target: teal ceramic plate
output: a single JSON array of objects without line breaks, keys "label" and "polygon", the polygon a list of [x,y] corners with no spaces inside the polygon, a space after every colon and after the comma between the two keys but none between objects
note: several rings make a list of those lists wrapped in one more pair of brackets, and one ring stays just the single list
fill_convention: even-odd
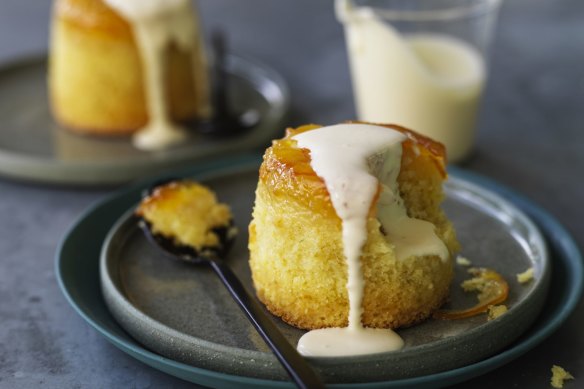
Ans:
[{"label": "teal ceramic plate", "polygon": [[[57,272],[62,289],[70,302],[85,319],[119,348],[149,365],[181,378],[207,386],[256,387],[291,387],[290,383],[277,380],[279,371],[268,363],[270,356],[249,335],[247,344],[239,335],[245,319],[234,314],[215,311],[214,315],[229,315],[233,325],[220,325],[215,334],[205,335],[213,337],[223,330],[232,330],[237,336],[225,340],[223,345],[209,345],[213,339],[202,340],[204,348],[208,346],[224,353],[256,353],[267,361],[266,367],[253,374],[244,369],[239,372],[226,364],[212,365],[191,361],[194,366],[180,362],[192,349],[182,354],[175,350],[166,351],[155,344],[148,344],[149,348],[173,357],[169,359],[151,351],[126,333],[111,314],[99,292],[99,253],[105,238],[110,232],[110,239],[119,231],[127,231],[132,237],[132,228],[126,229],[124,222],[111,229],[124,213],[138,201],[140,190],[145,184],[119,193],[90,209],[69,232],[62,243],[57,258]],[[467,188],[446,205],[456,224],[462,216],[456,214],[459,201],[480,213],[480,205],[485,203],[473,195],[464,197],[464,193],[486,194],[487,198],[500,199],[491,192],[498,192],[514,204],[503,201],[503,213],[518,207],[527,213],[543,233],[553,262],[550,294],[542,312],[529,330],[505,348],[492,351],[492,356],[469,360],[467,366],[430,373],[426,370],[413,371],[400,378],[388,379],[393,373],[379,368],[364,372],[355,367],[350,377],[335,377],[330,375],[340,366],[367,366],[377,360],[378,364],[389,358],[387,354],[352,360],[312,361],[326,376],[335,387],[434,387],[452,384],[480,375],[510,361],[536,345],[555,330],[574,308],[582,289],[582,259],[573,242],[562,227],[545,212],[514,193],[482,178],[460,171],[452,171],[451,176],[455,187]],[[117,266],[124,270],[122,295],[146,317],[145,321],[137,321],[142,325],[153,320],[162,326],[148,328],[159,339],[157,332],[161,327],[164,331],[171,327],[184,329],[185,346],[193,339],[192,328],[180,321],[170,322],[155,316],[160,308],[160,301],[141,298],[135,284],[131,284],[133,264],[129,262],[124,266]],[[189,176],[221,186],[222,177],[229,177],[232,183],[237,176],[243,178],[257,167],[258,159],[253,157],[228,160],[208,165],[202,168],[183,172],[177,176]],[[525,295],[511,295],[510,312],[521,311],[523,305],[544,289],[535,286],[546,284],[541,276]],[[135,319],[126,309],[122,315],[118,312],[116,316],[134,336],[140,337],[132,323],[124,322],[128,317]],[[518,239],[519,250],[524,251],[539,247],[537,241]],[[478,254],[492,252],[492,247],[478,245],[470,252],[479,266]],[[515,272],[530,262],[521,262],[516,269],[512,266],[505,271]],[[478,331],[487,325],[469,329],[469,334]],[[511,278],[512,290],[523,290],[521,286],[514,285]],[[498,328],[495,321],[489,323],[494,331]],[[225,196],[238,196],[222,189]],[[237,258],[232,258],[233,263],[237,270]],[[501,237],[490,236],[499,242]],[[492,212],[489,217],[498,218]],[[293,330],[288,336],[295,337]],[[219,353],[217,359],[225,357]],[[541,274],[547,273],[540,267]],[[112,256],[119,259],[126,256]],[[159,290],[165,290],[162,283]]]},{"label": "teal ceramic plate", "polygon": [[283,122],[289,106],[289,93],[286,83],[278,73],[263,64],[236,55],[227,57],[227,73],[230,79],[229,98],[240,112],[253,111],[259,115],[259,123],[242,135],[228,138],[215,138],[192,134],[188,141],[170,149],[151,152],[138,150],[132,146],[129,137],[99,137],[78,135],[62,128],[54,121],[50,112],[46,86],[46,58],[38,57],[19,61],[0,67],[0,174],[12,178],[55,184],[84,185],[111,185],[123,183],[134,179],[150,177],[174,169],[212,158],[263,149],[273,139],[283,132]]},{"label": "teal ceramic plate", "polygon": [[[510,293],[506,304],[510,310],[498,320],[487,322],[485,315],[461,320],[428,320],[418,325],[397,331],[405,341],[405,347],[397,352],[355,357],[310,359],[323,378],[330,383],[366,382],[402,379],[441,372],[479,361],[496,353],[518,337],[533,321],[543,306],[549,282],[549,262],[543,236],[522,212],[502,198],[481,187],[452,176],[445,186],[446,196],[444,207],[454,224],[463,247],[463,255],[472,259],[475,265],[495,269],[510,282]],[[112,228],[103,245],[100,272],[104,299],[113,316],[128,333],[149,349],[174,360],[210,370],[235,375],[274,380],[287,380],[286,374],[210,269],[202,267],[196,268],[168,259],[152,246],[139,228],[133,213],[134,205]],[[248,264],[247,233],[258,177],[256,164],[216,172],[202,180],[215,191],[219,198],[231,205],[235,223],[241,229],[236,243],[229,256],[229,264],[249,290],[253,290]],[[457,266],[450,296],[450,308],[459,309],[475,305],[476,295],[463,293],[459,285],[468,276],[468,267]],[[296,344],[304,332],[275,319],[275,323],[292,344]],[[530,267],[535,268],[535,280],[525,285],[520,285],[514,276]]]}]

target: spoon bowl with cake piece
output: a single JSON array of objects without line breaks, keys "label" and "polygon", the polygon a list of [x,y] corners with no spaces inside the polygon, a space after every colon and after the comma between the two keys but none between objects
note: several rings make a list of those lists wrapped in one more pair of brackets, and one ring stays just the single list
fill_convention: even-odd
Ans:
[{"label": "spoon bowl with cake piece", "polygon": [[178,181],[174,180],[154,186],[146,192],[136,211],[141,228],[150,242],[157,247],[168,257],[194,265],[210,267],[218,277],[277,358],[296,385],[301,388],[324,388],[324,384],[308,363],[287,340],[265,313],[259,303],[245,288],[234,272],[223,260],[234,242],[237,232],[228,205],[217,202],[214,192],[204,186],[189,180]]}]

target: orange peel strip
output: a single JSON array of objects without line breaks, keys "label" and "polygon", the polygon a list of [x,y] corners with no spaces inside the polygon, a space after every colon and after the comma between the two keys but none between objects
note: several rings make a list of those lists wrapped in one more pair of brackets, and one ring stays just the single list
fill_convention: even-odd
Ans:
[{"label": "orange peel strip", "polygon": [[504,278],[498,273],[493,270],[485,268],[472,268],[468,270],[474,277],[463,282],[462,286],[467,292],[474,291],[479,291],[478,304],[468,309],[456,310],[439,310],[433,313],[433,318],[451,320],[468,318],[486,312],[491,305],[497,305],[503,303],[508,298],[509,288],[508,284]]}]

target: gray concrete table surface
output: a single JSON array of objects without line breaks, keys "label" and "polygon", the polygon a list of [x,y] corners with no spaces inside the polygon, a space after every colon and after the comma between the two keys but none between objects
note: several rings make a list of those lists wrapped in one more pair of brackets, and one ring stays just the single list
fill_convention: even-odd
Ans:
[{"label": "gray concrete table surface", "polygon": [[[558,218],[575,237],[580,247],[584,247],[584,37],[584,3],[580,0],[508,0],[503,7],[493,47],[489,82],[480,119],[477,153],[466,167],[496,180],[528,196]],[[86,207],[105,196],[110,190],[59,188],[0,179],[0,388],[179,388],[193,385],[153,369],[131,358],[110,344],[79,317],[67,303],[58,288],[53,269],[56,247],[66,230]],[[331,0],[276,1],[272,0],[200,0],[200,8],[207,31],[220,26],[229,33],[233,50],[263,61],[278,70],[289,82],[292,94],[290,125],[312,122],[330,124],[354,117],[346,53],[341,28],[334,18]],[[576,381],[566,383],[566,388],[582,387],[584,380],[584,308],[581,302],[576,311],[560,329],[542,344],[518,359],[488,374],[457,386],[461,388],[548,388],[551,364],[562,365],[576,376]],[[50,2],[34,0],[1,0],[0,5],[0,63],[25,55],[46,52]]]}]

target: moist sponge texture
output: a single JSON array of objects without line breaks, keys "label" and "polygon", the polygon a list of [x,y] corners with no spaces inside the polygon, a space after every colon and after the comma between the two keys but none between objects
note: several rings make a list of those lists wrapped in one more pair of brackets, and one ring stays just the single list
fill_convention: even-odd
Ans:
[{"label": "moist sponge texture", "polygon": [[194,181],[184,180],[186,181],[174,181],[158,187],[142,201],[136,211],[137,215],[143,218],[151,224],[152,231],[173,240],[175,244],[192,247],[197,250],[201,250],[207,247],[216,247],[222,245],[217,229],[228,229],[231,224],[232,218],[231,211],[227,205],[218,202],[215,194],[208,188]]},{"label": "moist sponge texture", "polygon": [[[266,151],[261,168],[252,220],[249,229],[250,268],[258,297],[270,311],[296,327],[307,329],[346,326],[348,322],[347,267],[345,262],[341,232],[341,221],[334,211],[324,184],[311,168],[309,150],[299,149],[291,137],[297,133],[318,128],[311,125],[288,131],[287,137],[277,141]],[[373,204],[367,224],[368,236],[361,258],[361,264],[365,280],[362,321],[365,326],[380,328],[394,328],[411,325],[423,320],[446,301],[452,276],[452,258],[445,262],[436,256],[411,257],[405,260],[396,260],[393,245],[386,240],[375,216],[376,208]],[[409,216],[432,222],[436,227],[436,233],[445,243],[451,254],[458,250],[454,229],[440,208],[443,198],[442,183],[445,178],[443,146],[398,126],[387,126],[406,133],[408,140],[403,143],[402,167],[398,179],[401,194]]]}]

